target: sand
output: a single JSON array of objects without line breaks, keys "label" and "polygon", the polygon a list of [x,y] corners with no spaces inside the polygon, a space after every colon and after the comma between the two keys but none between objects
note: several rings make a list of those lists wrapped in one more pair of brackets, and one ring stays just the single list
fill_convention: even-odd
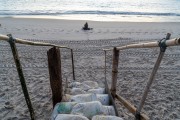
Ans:
[{"label": "sand", "polygon": [[[68,46],[74,49],[75,68],[76,78],[77,81],[91,80],[96,81],[101,84],[104,79],[104,55],[103,48],[110,48],[114,46],[120,46],[132,43],[151,41],[157,41],[165,37],[167,32],[171,33],[173,38],[180,37],[180,23],[176,23],[128,22],[102,22],[88,21],[89,25],[94,30],[88,31],[82,31],[81,29],[86,21],[42,19],[0,18],[0,34],[8,34],[10,33],[15,37],[27,39],[34,41],[43,41]],[[169,47],[166,51],[163,61],[153,83],[143,110],[151,119],[162,120],[175,120],[180,119],[180,71],[180,47]],[[52,102],[50,85],[49,80],[49,75],[47,65],[47,50],[51,47],[39,47],[23,45],[18,45],[18,50],[27,84],[32,103],[35,110],[36,118],[39,120],[49,120],[52,109]],[[121,51],[120,55],[119,74],[118,73],[117,93],[126,98],[136,106],[138,106],[145,86],[158,54],[160,48],[156,48],[152,49],[132,49],[124,51]],[[0,41],[0,119],[5,120],[25,120],[30,119],[29,114],[22,91],[17,73],[10,48],[8,43]],[[70,54],[68,50],[62,49],[61,51],[62,61],[63,81],[67,78],[70,83],[72,80],[72,76]],[[127,120],[133,120],[133,115],[126,110],[121,105],[117,103],[120,116]],[[109,83],[111,83],[112,53],[108,51],[107,64],[107,76]]]}]

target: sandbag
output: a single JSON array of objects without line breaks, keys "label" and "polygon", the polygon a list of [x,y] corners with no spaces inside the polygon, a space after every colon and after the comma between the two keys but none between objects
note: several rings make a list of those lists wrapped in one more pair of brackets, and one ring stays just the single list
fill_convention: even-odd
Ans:
[{"label": "sandbag", "polygon": [[70,100],[72,96],[68,94],[64,94],[66,95],[63,95],[62,100],[62,102],[66,102],[70,101]]},{"label": "sandbag", "polygon": [[98,83],[93,81],[86,81],[82,82],[82,84],[87,85],[91,88],[93,89],[94,87],[94,89],[97,88],[98,88]]},{"label": "sandbag", "polygon": [[97,82],[89,81],[85,81],[81,83],[79,82],[73,82],[69,84],[69,88],[79,88],[85,91],[89,91],[87,90],[92,89],[98,88],[98,83]]},{"label": "sandbag", "polygon": [[90,89],[86,92],[90,93],[103,94],[105,93],[105,88],[98,88],[96,89]]},{"label": "sandbag", "polygon": [[89,120],[89,119],[81,115],[77,115],[67,114],[58,114],[56,118],[54,119],[57,120]]},{"label": "sandbag", "polygon": [[70,90],[70,94],[73,95],[81,94],[85,94],[86,92],[80,88],[73,88]]},{"label": "sandbag", "polygon": [[78,103],[74,102],[60,102],[62,103],[57,103],[55,106],[51,116],[51,120],[55,120],[53,119],[59,114],[70,114],[73,107],[74,106]]},{"label": "sandbag", "polygon": [[109,95],[107,94],[97,94],[97,98],[99,102],[100,101],[102,104],[103,105],[109,105]]},{"label": "sandbag", "polygon": [[110,116],[100,115],[95,115],[97,116],[93,116],[92,120],[124,120],[122,118],[114,116]]},{"label": "sandbag", "polygon": [[102,105],[99,101],[92,101],[94,102],[79,103],[75,105],[72,109],[71,114],[75,114],[82,115],[90,119],[93,119],[91,118],[95,115],[98,115],[103,114]]},{"label": "sandbag", "polygon": [[76,87],[74,88],[78,88],[83,84],[79,82],[73,82],[71,83],[70,83],[68,87],[71,88]]},{"label": "sandbag", "polygon": [[81,94],[73,96],[72,96],[70,100],[70,102],[74,102],[81,103],[86,102],[97,101],[98,100],[96,94]]},{"label": "sandbag", "polygon": [[102,106],[103,110],[103,115],[108,115],[115,116],[116,114],[115,115],[115,110],[113,106]]}]

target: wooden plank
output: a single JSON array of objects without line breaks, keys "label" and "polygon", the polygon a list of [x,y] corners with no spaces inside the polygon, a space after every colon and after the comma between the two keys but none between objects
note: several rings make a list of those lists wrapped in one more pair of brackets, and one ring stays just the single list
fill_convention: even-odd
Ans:
[{"label": "wooden plank", "polygon": [[119,50],[116,49],[116,47],[114,47],[113,52],[113,62],[112,73],[112,77],[111,90],[112,96],[115,97],[116,91],[117,78],[118,70],[119,55]]},{"label": "wooden plank", "polygon": [[50,83],[52,91],[53,107],[57,104],[55,103],[61,102],[63,94],[62,82],[62,78],[61,65],[60,52],[59,48],[55,47],[54,47],[50,49],[49,49],[47,53],[48,57],[48,64],[50,79]]},{"label": "wooden plank", "polygon": [[[116,96],[115,96],[117,99],[118,100],[128,109],[131,113],[135,115],[137,109],[129,102],[123,98],[123,97],[116,94]],[[149,120],[149,117],[148,116],[144,114],[140,114],[141,120]]]}]

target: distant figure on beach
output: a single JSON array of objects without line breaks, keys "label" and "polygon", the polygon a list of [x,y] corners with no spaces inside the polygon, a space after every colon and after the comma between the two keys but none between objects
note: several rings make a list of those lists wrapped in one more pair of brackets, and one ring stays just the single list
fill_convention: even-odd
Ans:
[{"label": "distant figure on beach", "polygon": [[92,30],[94,28],[89,28],[88,25],[87,21],[84,25],[85,26],[81,29],[86,30]]}]

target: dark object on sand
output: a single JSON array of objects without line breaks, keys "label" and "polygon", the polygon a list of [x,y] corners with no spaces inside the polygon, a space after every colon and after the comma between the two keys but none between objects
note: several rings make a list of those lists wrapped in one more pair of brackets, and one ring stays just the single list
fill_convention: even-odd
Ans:
[{"label": "dark object on sand", "polygon": [[89,28],[88,25],[87,21],[84,25],[85,26],[81,29],[86,30],[92,30],[94,28]]}]

